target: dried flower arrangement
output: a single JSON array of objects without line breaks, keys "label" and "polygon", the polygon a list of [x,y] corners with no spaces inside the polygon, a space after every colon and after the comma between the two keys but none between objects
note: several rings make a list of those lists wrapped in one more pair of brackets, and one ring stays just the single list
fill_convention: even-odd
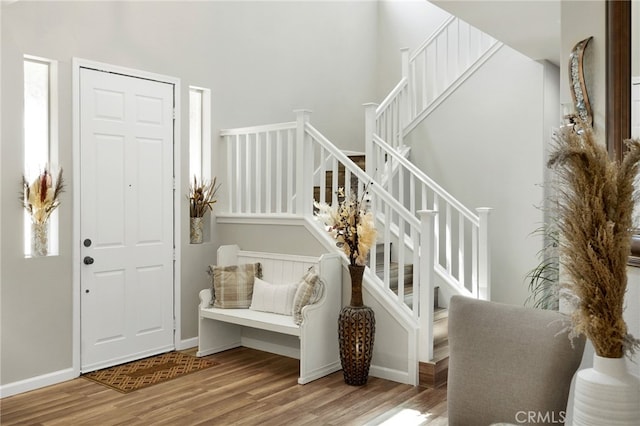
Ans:
[{"label": "dried flower arrangement", "polygon": [[629,334],[623,317],[624,299],[627,287],[627,261],[630,254],[630,243],[633,230],[632,213],[637,196],[634,185],[640,163],[640,140],[627,141],[628,151],[623,161],[619,163],[609,158],[606,148],[598,142],[590,126],[582,124],[577,132],[568,127],[561,129],[555,138],[556,147],[547,164],[557,170],[559,179],[558,198],[558,226],[560,233],[561,262],[566,272],[562,285],[570,302],[575,308],[572,314],[572,335],[583,334],[592,341],[598,357],[617,358],[635,353],[640,345],[640,341]]},{"label": "dried flower arrangement", "polygon": [[193,218],[203,217],[208,210],[212,210],[214,205],[217,201],[216,196],[221,184],[217,184],[217,176],[210,183],[204,180],[199,183],[196,177],[194,176],[193,184],[189,187],[189,193],[188,197],[190,209],[190,217]]},{"label": "dried flower arrangement", "polygon": [[343,187],[337,190],[338,204],[334,206],[323,203],[313,202],[317,209],[316,216],[328,227],[328,231],[337,242],[336,246],[342,249],[347,256],[351,265],[366,265],[367,256],[376,239],[376,231],[374,218],[372,212],[368,210],[368,202],[364,199],[367,192],[368,184],[359,200],[354,193],[346,195]]},{"label": "dried flower arrangement", "polygon": [[64,183],[62,175],[63,171],[61,167],[55,180],[46,166],[43,171],[30,184],[24,175],[22,177],[22,185],[21,202],[26,210],[31,216],[33,223],[42,224],[46,223],[52,213],[60,204],[59,197],[64,188]]}]

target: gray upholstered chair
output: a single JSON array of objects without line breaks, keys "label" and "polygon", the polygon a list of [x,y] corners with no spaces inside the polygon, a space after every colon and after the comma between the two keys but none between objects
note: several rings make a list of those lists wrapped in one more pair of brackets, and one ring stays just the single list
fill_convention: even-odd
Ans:
[{"label": "gray upholstered chair", "polygon": [[448,414],[450,426],[485,426],[497,423],[522,424],[555,424],[564,423],[565,413],[572,378],[580,364],[584,348],[584,338],[576,339],[571,343],[565,330],[568,320],[557,312],[540,310],[477,300],[455,295],[450,301],[449,312],[449,344],[450,352],[448,376]]}]

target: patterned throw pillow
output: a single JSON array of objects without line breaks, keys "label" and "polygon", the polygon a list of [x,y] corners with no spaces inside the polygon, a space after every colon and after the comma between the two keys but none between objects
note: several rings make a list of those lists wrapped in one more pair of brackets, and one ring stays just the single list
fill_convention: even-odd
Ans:
[{"label": "patterned throw pillow", "polygon": [[269,312],[291,316],[292,314],[293,300],[299,283],[287,284],[272,284],[256,277],[254,281],[253,294],[250,309],[258,311]]},{"label": "patterned throw pillow", "polygon": [[262,278],[262,270],[260,262],[252,264],[247,264],[224,266],[209,266],[208,272],[211,278],[212,284],[212,295],[213,307],[220,308],[247,308],[251,305],[254,281],[255,277]]},{"label": "patterned throw pillow", "polygon": [[323,284],[320,279],[315,267],[311,267],[302,278],[299,284],[294,298],[293,307],[293,316],[294,322],[299,326],[302,322],[302,316],[301,311],[304,306],[315,303],[321,299],[323,288]]}]

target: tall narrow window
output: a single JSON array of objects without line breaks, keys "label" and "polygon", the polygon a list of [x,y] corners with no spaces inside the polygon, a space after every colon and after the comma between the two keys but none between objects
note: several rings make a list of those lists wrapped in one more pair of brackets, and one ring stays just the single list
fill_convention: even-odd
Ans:
[{"label": "tall narrow window", "polygon": [[25,59],[24,64],[24,124],[25,172],[30,173],[35,172],[49,163],[49,108],[49,63],[29,59]]},{"label": "tall narrow window", "polygon": [[[57,112],[54,101],[56,100],[56,62],[45,59],[25,56],[24,61],[24,177],[29,185],[47,168],[55,175],[58,169],[57,158]],[[57,209],[47,220],[45,240],[45,246],[40,254],[54,255],[58,254],[58,226]],[[25,256],[37,255],[33,251],[34,232],[32,228],[32,217],[25,212],[24,240]]]},{"label": "tall narrow window", "polygon": [[189,104],[190,118],[189,127],[190,131],[189,160],[190,181],[194,176],[200,181],[203,179],[208,180],[211,176],[211,131],[210,122],[211,100],[210,90],[196,87],[189,87]]}]

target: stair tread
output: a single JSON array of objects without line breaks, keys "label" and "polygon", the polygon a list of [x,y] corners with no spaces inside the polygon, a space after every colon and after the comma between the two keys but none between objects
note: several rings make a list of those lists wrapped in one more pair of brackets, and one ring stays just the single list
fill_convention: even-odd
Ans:
[{"label": "stair tread", "polygon": [[446,342],[437,346],[434,346],[434,356],[432,362],[436,364],[440,363],[443,361],[448,360],[449,356],[449,350],[448,339]]},{"label": "stair tread", "polygon": [[448,318],[448,309],[441,307],[435,307],[434,310],[434,321],[436,321]]}]

